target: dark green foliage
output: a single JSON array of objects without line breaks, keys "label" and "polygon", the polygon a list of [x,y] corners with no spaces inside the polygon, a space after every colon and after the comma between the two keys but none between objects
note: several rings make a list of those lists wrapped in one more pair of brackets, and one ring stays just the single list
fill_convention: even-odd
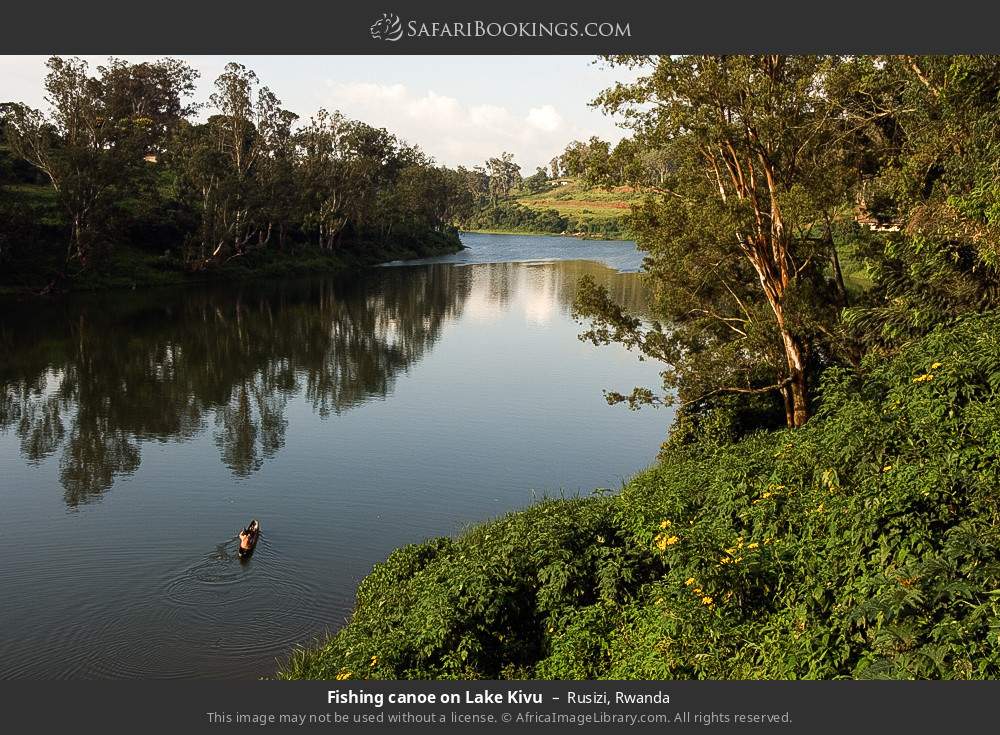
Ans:
[{"label": "dark green foliage", "polygon": [[551,630],[562,629],[577,608],[621,603],[625,590],[635,586],[650,571],[619,534],[610,512],[613,500],[609,498],[550,500],[472,530],[457,540],[437,539],[397,550],[361,583],[353,622],[316,654],[295,654],[289,670],[299,676],[333,678],[348,670],[355,677],[472,678],[516,677],[530,674],[536,662],[545,655]]},{"label": "dark green foliage", "polygon": [[661,464],[631,481],[619,495],[547,502],[479,527],[454,540],[440,539],[397,551],[361,584],[356,611],[348,625],[317,649],[296,652],[278,676],[334,678],[456,677],[633,678],[995,678],[1000,675],[1000,495],[1000,436],[996,418],[1000,403],[1000,314],[968,317],[903,349],[892,361],[869,356],[859,372],[830,368],[824,377],[817,416],[803,428],[755,435],[736,443],[690,445],[667,452]]},{"label": "dark green foliage", "polygon": [[[452,222],[469,202],[467,172],[439,168],[424,154],[387,131],[320,110],[308,125],[296,125],[297,115],[280,107],[280,100],[245,66],[231,62],[215,82],[207,122],[191,122],[196,106],[188,103],[198,75],[184,63],[170,59],[135,64],[112,58],[92,76],[85,60],[52,57],[47,63],[45,114],[20,103],[0,104],[0,216],[0,286],[42,291],[164,282],[154,271],[172,271],[176,282],[185,271],[215,278],[284,260],[283,269],[302,271],[318,259],[326,264],[374,263],[403,254],[427,255],[458,250],[461,245]],[[28,207],[9,217],[11,196]]]},{"label": "dark green foliage", "polygon": [[845,85],[854,92],[845,108],[848,115],[868,122],[858,146],[868,156],[870,173],[862,192],[865,208],[878,221],[899,231],[866,242],[858,253],[867,263],[873,289],[847,313],[847,322],[859,339],[870,345],[890,349],[927,332],[937,324],[969,312],[996,308],[1000,301],[1000,110],[1000,56],[934,56],[930,57],[885,57],[879,66],[869,59],[859,59]]}]

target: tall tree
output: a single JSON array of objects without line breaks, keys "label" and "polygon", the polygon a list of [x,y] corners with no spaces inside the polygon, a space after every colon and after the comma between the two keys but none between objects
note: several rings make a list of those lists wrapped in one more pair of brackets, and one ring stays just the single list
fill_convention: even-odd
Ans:
[{"label": "tall tree", "polygon": [[229,63],[215,82],[216,90],[209,99],[218,112],[204,125],[184,128],[174,139],[170,151],[171,167],[178,172],[178,185],[199,212],[200,227],[189,248],[189,260],[196,269],[244,255],[252,246],[261,247],[269,241],[273,231],[272,197],[283,179],[287,182],[287,167],[282,170],[281,159],[289,163],[292,152],[291,125],[297,116],[281,108],[280,100],[266,87],[261,85],[255,73],[241,64]]},{"label": "tall tree", "polygon": [[105,114],[118,121],[130,121],[140,129],[135,132],[143,134],[146,152],[154,155],[160,153],[174,128],[183,120],[189,119],[199,107],[187,99],[194,93],[198,72],[182,61],[167,58],[152,62],[132,63],[113,57],[106,64],[98,67],[98,92],[102,100]]},{"label": "tall tree", "polygon": [[[648,76],[603,92],[597,100],[609,113],[625,112],[643,145],[663,150],[673,166],[658,197],[647,202],[633,217],[638,242],[649,254],[646,261],[656,306],[668,327],[650,330],[617,308],[599,289],[584,287],[579,313],[597,318],[588,336],[598,342],[619,338],[670,364],[665,374],[668,386],[680,389],[682,401],[690,403],[723,393],[781,393],[788,426],[802,426],[811,414],[810,395],[814,367],[832,350],[829,340],[843,295],[832,225],[843,212],[855,177],[853,165],[842,144],[846,123],[830,103],[823,82],[839,60],[819,57],[767,55],[661,57],[653,61]],[[647,392],[633,393],[633,403],[653,399]],[[635,63],[635,59],[618,57],[612,62]]]},{"label": "tall tree", "polygon": [[303,225],[309,231],[315,233],[316,241],[320,248],[329,250],[334,248],[337,238],[349,221],[350,213],[354,208],[350,200],[358,192],[351,184],[344,140],[347,130],[348,121],[338,112],[332,114],[322,109],[296,134],[300,152],[299,169],[303,199]]},{"label": "tall tree", "polygon": [[515,163],[513,154],[505,152],[498,157],[491,158],[487,162],[487,170],[489,178],[489,189],[491,198],[494,204],[499,200],[507,198],[512,190],[518,186],[521,182],[520,166]]},{"label": "tall tree", "polygon": [[[48,72],[45,81],[47,114],[22,104],[6,104],[4,114],[7,137],[12,150],[46,175],[68,217],[70,233],[66,259],[87,266],[99,246],[111,243],[106,231],[113,218],[113,207],[137,188],[149,176],[142,158],[162,144],[167,129],[177,124],[192,110],[181,101],[191,92],[194,72],[180,62],[169,60],[144,64],[142,73],[124,62],[112,60],[107,67],[99,67],[100,76],[91,76],[86,61],[53,57],[47,61]],[[139,83],[136,78],[155,77],[155,82]]]}]

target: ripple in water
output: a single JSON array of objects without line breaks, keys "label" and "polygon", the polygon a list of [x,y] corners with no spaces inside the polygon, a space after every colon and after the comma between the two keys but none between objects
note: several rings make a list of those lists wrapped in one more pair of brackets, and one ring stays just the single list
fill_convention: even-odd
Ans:
[{"label": "ripple in water", "polygon": [[259,654],[286,655],[293,644],[314,634],[320,617],[317,591],[298,577],[294,568],[276,552],[266,535],[262,535],[252,556],[247,560],[239,560],[235,539],[220,545],[215,550],[167,581],[163,594],[166,605],[178,612],[186,629],[195,631],[197,636],[210,651],[211,658],[216,661],[229,655],[236,661],[246,661],[247,651],[252,650]]}]

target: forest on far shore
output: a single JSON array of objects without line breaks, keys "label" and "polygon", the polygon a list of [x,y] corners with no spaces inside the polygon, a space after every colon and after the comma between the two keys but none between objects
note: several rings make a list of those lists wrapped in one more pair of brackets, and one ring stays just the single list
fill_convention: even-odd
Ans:
[{"label": "forest on far shore", "polygon": [[188,64],[175,59],[136,63],[114,58],[94,69],[78,58],[51,57],[46,64],[44,111],[13,100],[0,105],[0,289],[40,293],[89,288],[180,282],[198,277],[313,271],[458,250],[457,227],[520,181],[519,168],[507,154],[475,169],[441,167],[424,152],[386,130],[321,109],[306,119],[283,107],[279,98],[247,66],[231,62],[215,81],[207,106],[192,103],[199,73]]}]

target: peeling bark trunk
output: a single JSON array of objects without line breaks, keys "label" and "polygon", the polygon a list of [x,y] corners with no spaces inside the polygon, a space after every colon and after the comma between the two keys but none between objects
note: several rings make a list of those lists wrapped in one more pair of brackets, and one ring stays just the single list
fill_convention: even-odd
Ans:
[{"label": "peeling bark trunk", "polygon": [[766,296],[774,314],[781,338],[786,361],[789,384],[782,392],[786,410],[786,422],[789,428],[796,428],[805,425],[810,416],[810,402],[808,382],[808,357],[807,348],[803,341],[790,330],[787,324],[782,301],[787,283],[784,279],[772,277],[765,263],[758,259],[753,260]]},{"label": "peeling bark trunk", "polygon": [[791,382],[789,387],[791,396],[792,410],[791,420],[788,426],[796,428],[803,426],[808,420],[810,416],[809,396],[805,350],[800,340],[789,332],[783,329],[782,336]]},{"label": "peeling bark trunk", "polygon": [[781,388],[781,393],[784,405],[786,420],[786,425],[790,427],[794,426],[794,404],[790,385],[787,385]]}]

